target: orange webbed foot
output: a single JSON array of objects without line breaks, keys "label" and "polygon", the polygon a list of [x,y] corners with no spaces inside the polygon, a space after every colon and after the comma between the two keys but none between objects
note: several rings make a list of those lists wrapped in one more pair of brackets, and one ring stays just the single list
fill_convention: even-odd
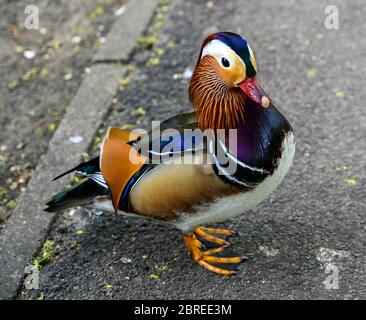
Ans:
[{"label": "orange webbed foot", "polygon": [[[230,245],[226,240],[219,237],[212,235],[211,233],[218,235],[225,235],[229,236],[235,233],[234,231],[226,229],[222,229],[206,228],[197,226],[192,233],[186,234],[183,235],[184,241],[186,245],[193,260],[195,261],[203,267],[215,273],[223,275],[232,275],[236,273],[235,271],[224,269],[224,268],[215,266],[215,264],[237,264],[245,260],[247,257],[217,257],[213,255],[221,252]],[[209,242],[219,245],[219,247],[207,250],[202,251],[204,245],[197,237]]]}]

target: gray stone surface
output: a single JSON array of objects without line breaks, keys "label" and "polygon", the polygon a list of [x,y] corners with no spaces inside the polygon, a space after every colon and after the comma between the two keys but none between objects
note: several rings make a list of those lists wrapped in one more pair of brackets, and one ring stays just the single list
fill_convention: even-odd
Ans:
[{"label": "gray stone surface", "polygon": [[[40,30],[22,28],[25,17],[24,10],[31,2],[27,0],[12,1],[0,0],[0,126],[1,130],[0,137],[0,233],[4,226],[3,222],[11,214],[11,209],[29,180],[31,171],[35,169],[42,155],[47,152],[48,144],[71,101],[91,67],[93,57],[104,37],[108,35],[112,25],[119,17],[114,13],[128,0],[110,0],[98,2],[87,0],[59,1],[47,0],[37,0],[32,3],[37,6],[40,16]],[[36,55],[31,59],[25,58],[25,50],[31,50]]]},{"label": "gray stone surface", "polygon": [[[86,151],[92,140],[96,130],[106,113],[116,90],[119,77],[123,76],[124,68],[114,64],[99,64],[92,67],[90,75],[85,79],[67,110],[62,121],[50,142],[47,154],[42,157],[24,193],[19,200],[17,206],[8,223],[0,235],[0,284],[0,298],[11,298],[16,292],[24,273],[24,269],[42,243],[55,215],[43,211],[46,201],[65,184],[66,180],[50,183],[56,173],[65,171],[80,162],[80,155]],[[76,141],[81,140],[77,143],[71,141],[76,137]]]},{"label": "gray stone surface", "polygon": [[126,61],[129,57],[130,53],[135,46],[136,40],[143,32],[146,26],[150,20],[159,1],[157,0],[142,0],[138,1],[128,1],[125,7],[124,17],[125,15],[129,19],[121,19],[117,20],[107,38],[105,43],[93,58],[94,61]]},{"label": "gray stone surface", "polygon": [[[90,75],[83,82],[68,108],[62,121],[50,142],[47,153],[41,158],[37,167],[27,186],[26,192],[21,196],[13,213],[8,223],[0,235],[0,299],[8,299],[15,296],[23,278],[25,268],[42,243],[49,230],[55,215],[43,212],[46,201],[65,184],[66,179],[51,183],[52,178],[80,162],[82,153],[87,150],[97,130],[106,114],[118,87],[118,79],[125,75],[126,69],[118,61],[128,59],[139,37],[146,27],[150,20],[158,1],[141,1],[146,5],[146,10],[136,10],[142,2],[133,1],[127,4],[125,13],[118,18],[108,35],[108,45],[100,49],[101,54],[96,53],[94,62],[99,62],[92,66]],[[116,63],[103,63],[103,61],[113,61]],[[119,43],[125,39],[124,46]],[[113,54],[118,53],[123,55],[117,56]]]},{"label": "gray stone surface", "polygon": [[[203,270],[188,257],[179,232],[169,226],[149,220],[126,218],[111,214],[89,216],[85,210],[60,215],[48,237],[57,243],[56,259],[40,272],[40,290],[26,291],[18,297],[35,298],[42,293],[46,299],[157,299],[161,298],[228,299],[366,299],[366,293],[366,200],[366,157],[366,120],[365,61],[366,41],[360,36],[364,30],[366,8],[363,0],[340,1],[270,0],[254,1],[213,1],[213,7],[205,1],[176,0],[159,35],[157,46],[166,48],[160,64],[152,68],[146,68],[145,63],[154,53],[137,53],[132,60],[140,69],[124,92],[118,96],[119,101],[106,119],[103,127],[133,123],[148,128],[151,119],[162,119],[190,108],[187,99],[187,81],[179,77],[188,66],[193,68],[203,36],[215,30],[228,30],[239,32],[248,39],[256,54],[259,68],[259,77],[266,91],[292,123],[297,137],[297,152],[293,168],[277,191],[257,208],[222,226],[235,228],[239,233],[230,240],[235,251],[249,256],[249,260],[241,265],[235,277],[222,277]],[[340,12],[340,30],[328,30],[324,28],[324,8],[330,4],[338,4]],[[324,284],[327,277],[326,267],[332,265],[338,268],[339,289],[327,289]],[[141,105],[147,114],[143,117],[133,111]]]}]

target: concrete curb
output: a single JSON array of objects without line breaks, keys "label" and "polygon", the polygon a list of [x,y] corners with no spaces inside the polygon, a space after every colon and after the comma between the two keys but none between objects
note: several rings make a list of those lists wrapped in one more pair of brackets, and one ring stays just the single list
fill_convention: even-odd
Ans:
[{"label": "concrete curb", "polygon": [[[116,61],[127,61],[139,37],[146,28],[158,3],[158,0],[144,0],[142,1],[131,1],[126,7],[126,11],[114,24],[107,38],[108,43],[99,50],[92,61],[99,63],[92,66],[90,74],[85,78],[73,100],[67,109],[63,119],[50,142],[47,153],[41,157],[24,194],[20,196],[17,207],[12,214],[8,224],[0,234],[0,299],[11,299],[16,295],[24,276],[26,267],[46,237],[56,215],[43,212],[46,201],[56,192],[60,191],[65,184],[65,179],[51,183],[54,173],[61,173],[79,162],[81,154],[87,150],[97,130],[108,111],[109,106],[118,88],[118,79],[125,74],[126,68]],[[113,63],[103,63],[104,60]]]},{"label": "concrete curb", "polygon": [[[125,19],[120,19],[116,21],[107,37],[106,42],[100,49],[94,57],[93,62],[124,61],[128,59],[131,52],[135,46],[137,40],[135,35],[140,35],[145,29],[146,24],[151,20],[154,11],[159,1],[157,0],[141,0],[139,1],[132,1],[127,3],[125,7],[126,8],[123,16],[128,17]],[[129,35],[128,37],[121,37],[122,33]]]}]

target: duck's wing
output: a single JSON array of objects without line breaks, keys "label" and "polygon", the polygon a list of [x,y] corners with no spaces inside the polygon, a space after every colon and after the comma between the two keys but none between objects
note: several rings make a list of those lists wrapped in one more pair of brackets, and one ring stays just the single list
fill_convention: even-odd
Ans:
[{"label": "duck's wing", "polygon": [[171,161],[177,158],[181,158],[184,153],[189,152],[193,154],[197,152],[205,152],[206,148],[202,140],[196,138],[193,130],[187,130],[197,128],[195,113],[191,112],[172,117],[163,122],[159,126],[144,134],[135,131],[130,132],[116,128],[110,128],[103,142],[100,157],[100,167],[102,175],[110,191],[114,208],[116,210],[122,206],[124,209],[128,199],[129,192],[134,184],[143,174],[152,169],[166,160]]},{"label": "duck's wing", "polygon": [[[149,157],[153,155],[161,154],[162,156],[168,152],[169,148],[171,149],[170,156],[174,153],[182,152],[187,149],[191,149],[190,140],[193,140],[194,131],[197,127],[196,115],[195,112],[190,112],[174,116],[162,122],[160,125],[156,126],[151,130],[137,139],[131,140],[129,142],[135,149]],[[197,145],[196,141],[193,141],[192,145]]]}]

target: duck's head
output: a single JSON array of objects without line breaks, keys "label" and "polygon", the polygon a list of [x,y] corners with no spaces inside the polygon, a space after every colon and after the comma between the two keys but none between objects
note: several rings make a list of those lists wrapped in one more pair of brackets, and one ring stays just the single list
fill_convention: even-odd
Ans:
[{"label": "duck's head", "polygon": [[192,103],[197,111],[198,121],[201,128],[210,128],[214,129],[223,128],[236,128],[239,122],[243,120],[245,111],[245,100],[250,99],[261,108],[267,108],[270,104],[270,99],[259,85],[256,77],[257,73],[257,66],[255,57],[253,52],[247,41],[238,34],[227,32],[220,32],[209,35],[204,41],[201,48],[197,64],[192,76],[189,88],[189,96]]}]

